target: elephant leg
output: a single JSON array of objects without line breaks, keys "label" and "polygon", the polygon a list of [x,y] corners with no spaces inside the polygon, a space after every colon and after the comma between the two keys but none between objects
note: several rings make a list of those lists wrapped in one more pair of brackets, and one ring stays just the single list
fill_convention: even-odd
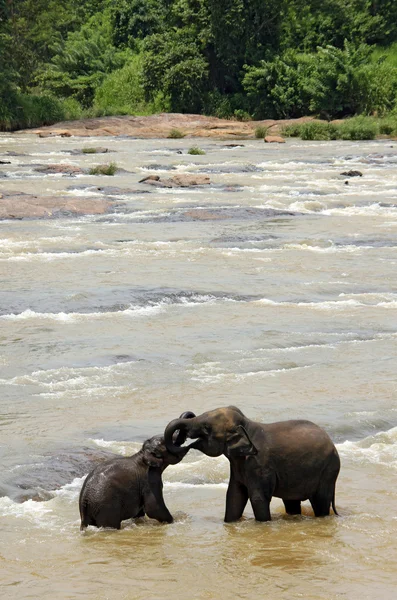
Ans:
[{"label": "elephant leg", "polygon": [[145,497],[145,501],[144,510],[148,517],[158,520],[160,522],[173,523],[173,518],[171,514],[165,504],[163,498],[156,497],[153,493],[149,492]]},{"label": "elephant leg", "polygon": [[330,509],[332,498],[329,494],[325,494],[318,490],[310,499],[310,500],[315,516],[318,517],[328,516],[330,513]]},{"label": "elephant leg", "polygon": [[160,522],[173,523],[173,518],[164,501],[162,489],[163,487],[161,476],[161,470],[150,468],[148,474],[148,481],[149,485],[144,497],[144,506],[143,508],[147,516],[150,518],[156,519]]},{"label": "elephant leg", "polygon": [[145,516],[145,512],[143,508],[142,509],[141,508],[137,514],[136,514],[134,518],[141,518]]},{"label": "elephant leg", "polygon": [[286,513],[290,515],[300,515],[301,513],[301,501],[299,500],[283,500],[284,505],[286,510]]},{"label": "elephant leg", "polygon": [[276,484],[275,475],[269,472],[268,476],[258,482],[258,478],[255,479],[255,484],[248,487],[250,500],[256,520],[261,521],[271,521],[270,504]]},{"label": "elephant leg", "polygon": [[270,521],[271,519],[270,507],[271,495],[265,493],[261,490],[255,490],[250,493],[250,500],[253,510],[256,521]]},{"label": "elephant leg", "polygon": [[243,513],[248,500],[248,491],[246,486],[237,481],[232,472],[231,474],[226,499],[226,508],[224,522],[231,522],[239,520]]}]

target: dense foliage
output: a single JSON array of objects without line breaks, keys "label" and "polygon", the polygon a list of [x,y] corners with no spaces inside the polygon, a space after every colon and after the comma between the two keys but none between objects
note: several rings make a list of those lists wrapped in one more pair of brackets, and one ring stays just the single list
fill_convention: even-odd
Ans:
[{"label": "dense foliage", "polygon": [[159,111],[196,112],[244,119],[285,118],[315,113],[326,119],[363,114],[386,114],[396,109],[397,79],[397,2],[392,0],[221,0],[39,0],[0,0],[0,127],[4,129],[50,122],[63,118],[77,118],[83,115],[124,114],[146,114]]}]

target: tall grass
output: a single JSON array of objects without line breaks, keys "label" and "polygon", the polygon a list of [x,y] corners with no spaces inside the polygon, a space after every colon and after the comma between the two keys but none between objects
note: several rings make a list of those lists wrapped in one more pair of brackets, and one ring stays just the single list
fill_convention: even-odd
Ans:
[{"label": "tall grass", "polygon": [[[283,135],[291,137],[299,137],[304,140],[368,140],[375,139],[382,131],[382,124],[387,119],[378,119],[371,117],[360,116],[347,119],[338,124],[319,121],[310,121],[305,123],[286,126],[282,131]],[[395,130],[392,121],[388,120],[388,126],[383,128],[384,133],[386,128],[390,133]],[[395,124],[397,128],[397,117]]]},{"label": "tall grass", "polygon": [[89,174],[92,175],[103,175],[112,176],[117,172],[118,168],[116,162],[112,162],[108,164],[98,165],[89,169]]},{"label": "tall grass", "polygon": [[170,139],[180,139],[185,137],[185,134],[180,130],[176,128],[172,128],[167,136]]},{"label": "tall grass", "polygon": [[58,99],[48,95],[33,95],[16,93],[11,97],[6,100],[0,98],[0,130],[6,131],[50,125],[59,121],[79,118],[83,115],[79,104],[71,99],[66,100]]},{"label": "tall grass", "polygon": [[257,126],[255,130],[255,138],[258,139],[263,139],[266,137],[268,129],[268,127],[264,126]]},{"label": "tall grass", "polygon": [[193,146],[188,150],[188,154],[193,155],[205,155],[206,153],[205,151],[196,145],[197,146]]},{"label": "tall grass", "polygon": [[397,42],[396,42],[387,47],[378,46],[374,48],[373,53],[372,51],[371,60],[376,63],[379,59],[384,58],[384,61],[390,66],[397,68]]}]

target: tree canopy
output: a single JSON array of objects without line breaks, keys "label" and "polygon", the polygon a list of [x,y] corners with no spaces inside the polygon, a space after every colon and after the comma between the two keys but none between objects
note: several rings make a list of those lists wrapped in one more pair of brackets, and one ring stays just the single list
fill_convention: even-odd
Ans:
[{"label": "tree canopy", "polygon": [[285,118],[314,113],[333,117],[393,110],[396,104],[397,4],[394,0],[63,0],[0,0],[0,125],[12,127],[18,98],[29,96],[52,98],[59,110],[89,111],[93,114],[105,114],[119,110],[132,113],[159,110],[179,112],[200,112],[225,117]]}]

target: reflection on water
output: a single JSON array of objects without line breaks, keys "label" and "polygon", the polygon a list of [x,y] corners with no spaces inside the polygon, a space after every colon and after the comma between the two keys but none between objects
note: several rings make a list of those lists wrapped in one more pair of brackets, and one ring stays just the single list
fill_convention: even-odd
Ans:
[{"label": "reflection on water", "polygon": [[[122,171],[110,183],[99,176],[44,176],[34,171],[34,165],[69,161],[65,151],[73,154],[73,164],[89,168],[93,157],[74,152],[85,145],[83,140],[1,135],[1,148],[13,152],[10,165],[1,165],[3,189],[32,193],[117,198],[117,207],[111,215],[0,222],[0,375],[1,397],[0,554],[3,595],[8,598],[154,600],[194,598],[200,600],[276,598],[280,600],[394,599],[396,586],[397,430],[395,362],[397,332],[396,229],[397,153],[387,141],[313,143],[290,140],[281,147],[247,139],[242,147],[227,148],[224,142],[201,141],[207,155],[191,160],[184,140],[97,139],[95,143],[108,146]],[[251,418],[266,422],[290,418],[308,418],[324,426],[336,442],[343,463],[335,498],[340,517],[314,518],[309,502],[303,503],[301,516],[286,516],[281,500],[272,500],[272,523],[256,523],[249,504],[240,523],[223,523],[229,467],[226,458],[208,458],[192,450],[184,461],[164,472],[164,497],[176,521],[170,526],[146,519],[124,522],[121,530],[79,530],[78,497],[86,472],[111,453],[130,455],[184,410],[203,411],[228,404],[236,404]],[[209,173],[213,185],[198,189],[145,189],[137,183],[146,173]],[[345,186],[342,171],[359,168],[364,175]]]}]

